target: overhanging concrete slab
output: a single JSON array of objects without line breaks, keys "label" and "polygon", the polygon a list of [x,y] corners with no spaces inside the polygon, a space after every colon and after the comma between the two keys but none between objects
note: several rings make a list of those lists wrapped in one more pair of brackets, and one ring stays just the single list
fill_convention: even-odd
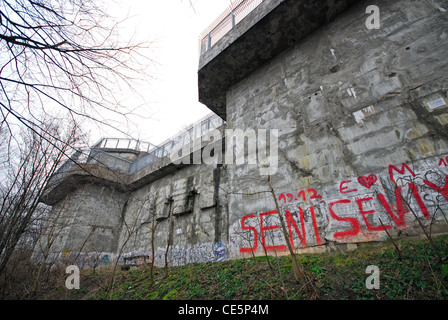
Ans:
[{"label": "overhanging concrete slab", "polygon": [[226,92],[230,86],[247,76],[257,68],[296,43],[314,30],[331,21],[339,14],[359,0],[267,0],[257,6],[254,10],[200,57],[198,75],[199,101],[204,104],[214,112],[226,120]]}]

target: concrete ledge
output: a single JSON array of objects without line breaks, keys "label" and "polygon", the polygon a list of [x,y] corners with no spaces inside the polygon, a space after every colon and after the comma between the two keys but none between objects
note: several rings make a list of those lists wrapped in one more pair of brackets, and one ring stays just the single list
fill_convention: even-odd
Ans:
[{"label": "concrete ledge", "polygon": [[[72,192],[84,184],[89,183],[96,183],[108,186],[123,192],[131,192],[164,177],[185,167],[193,165],[193,157],[196,145],[200,146],[199,152],[202,152],[203,148],[209,144],[209,133],[202,137],[200,142],[195,141],[190,143],[187,148],[193,151],[183,156],[181,159],[185,159],[187,163],[174,164],[169,155],[162,158],[154,162],[131,174],[122,173],[116,170],[108,168],[101,164],[79,164],[74,166],[70,169],[54,175],[46,189],[44,194],[40,200],[47,205],[53,205],[64,198],[68,194]],[[224,134],[225,127],[223,126],[217,129],[222,136],[221,140],[211,143],[217,143],[222,146],[222,154],[224,154],[225,139]]]},{"label": "concrete ledge", "polygon": [[339,14],[360,0],[274,0],[263,2],[212,47],[200,57],[198,75],[199,101],[203,103],[222,118],[226,120],[226,91],[233,84],[244,78],[257,68],[296,43],[314,30],[331,21]]},{"label": "concrete ledge", "polygon": [[132,154],[139,155],[143,152],[134,149],[122,148],[99,148],[99,150],[100,150],[107,153],[127,153]]},{"label": "concrete ledge", "polygon": [[128,175],[112,170],[101,165],[93,164],[78,164],[72,168],[59,174],[53,176],[50,182],[40,200],[42,202],[48,205],[53,205],[81,186],[87,183],[100,183],[124,192],[128,190],[127,181]]}]

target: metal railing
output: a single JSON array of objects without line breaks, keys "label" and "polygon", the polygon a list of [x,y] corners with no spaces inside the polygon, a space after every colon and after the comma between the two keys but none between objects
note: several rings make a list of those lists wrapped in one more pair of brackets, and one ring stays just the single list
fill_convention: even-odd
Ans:
[{"label": "metal railing", "polygon": [[156,148],[157,146],[147,142],[133,139],[123,138],[103,138],[93,146],[92,149],[128,149],[137,151],[148,152],[152,149]]},{"label": "metal railing", "polygon": [[163,142],[160,146],[149,151],[147,155],[141,157],[135,161],[133,163],[130,169],[131,174],[168,155],[176,151],[211,131],[220,127],[225,124],[224,120],[215,114],[211,114],[204,117],[195,123],[189,126],[180,133],[169,139]]},{"label": "metal railing", "polygon": [[221,39],[222,37],[232,29],[243,19],[251,12],[260,4],[265,0],[234,0],[231,4],[205,31],[201,34],[200,49],[200,54],[202,55]]},{"label": "metal railing", "polygon": [[[131,174],[138,171],[164,157],[176,151],[185,146],[209,132],[222,126],[225,122],[217,114],[212,114],[204,117],[181,132],[158,146],[150,143],[132,139],[122,138],[102,138],[89,149],[80,149],[74,152],[69,158],[57,171],[52,180],[56,181],[58,176],[74,168],[75,164],[99,164],[121,172]],[[110,152],[110,149],[122,150],[133,150],[141,152],[137,159],[132,161]]]}]

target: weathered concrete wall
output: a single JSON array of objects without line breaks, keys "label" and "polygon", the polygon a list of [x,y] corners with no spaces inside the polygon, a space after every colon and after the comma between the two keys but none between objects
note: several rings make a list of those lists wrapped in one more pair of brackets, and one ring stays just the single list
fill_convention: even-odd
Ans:
[{"label": "weathered concrete wall", "polygon": [[[278,171],[271,179],[278,203],[285,214],[290,241],[297,250],[326,251],[338,248],[353,248],[360,242],[385,240],[389,236],[411,235],[421,233],[420,222],[433,234],[446,231],[448,208],[448,66],[447,62],[448,40],[448,1],[417,0],[405,1],[359,1],[330,22],[237,81],[226,91],[226,127],[234,129],[279,129],[279,156]],[[198,164],[174,166],[167,157],[129,175],[107,176],[98,171],[97,184],[82,184],[68,194],[63,216],[72,219],[76,225],[62,234],[54,249],[71,252],[82,251],[88,261],[90,252],[102,252],[101,265],[118,258],[147,255],[155,259],[157,265],[163,265],[170,233],[168,261],[173,265],[204,261],[216,261],[239,258],[246,255],[285,252],[286,244],[280,230],[274,199],[269,190],[266,176],[260,176],[258,165],[212,165]],[[365,23],[368,16],[365,12],[367,5],[378,5],[381,13],[380,29],[367,30]],[[54,213],[64,206],[63,198],[58,194]],[[94,230],[88,242],[89,248],[81,246],[94,226]],[[152,251],[152,234],[154,234],[154,257]],[[153,212],[156,218],[152,229]]]},{"label": "weathered concrete wall", "polygon": [[112,169],[118,172],[127,174],[130,171],[132,163],[138,158],[139,152],[133,150],[119,149],[93,149],[90,155],[92,157],[86,163],[98,164]]},{"label": "weathered concrete wall", "polygon": [[122,219],[127,198],[125,194],[103,184],[95,183],[78,184],[76,189],[60,201],[53,205],[51,215],[44,235],[36,246],[34,254],[36,259],[40,259],[51,243],[49,254],[47,258],[48,262],[53,262],[57,259],[64,259],[71,264],[76,258],[76,263],[83,268],[100,266],[112,262],[118,249],[118,243],[121,231]]},{"label": "weathered concrete wall", "polygon": [[[361,241],[383,240],[387,238],[379,219],[395,236],[400,229],[412,234],[418,230],[412,211],[426,224],[434,221],[447,222],[442,210],[447,213],[447,168],[443,160],[448,155],[447,132],[447,82],[448,16],[442,7],[448,7],[448,2],[410,1],[362,1],[343,13],[334,21],[310,35],[230,88],[227,94],[227,125],[232,128],[279,129],[279,170],[272,178],[278,199],[283,208],[291,213],[289,226],[296,249],[334,241],[341,243],[355,243]],[[235,193],[248,194],[229,198],[230,223],[235,231],[231,235],[230,243],[247,243],[240,252],[251,252],[250,248],[261,251],[264,240],[269,250],[286,248],[276,221],[267,222],[268,217],[275,218],[275,206],[271,195],[256,192],[267,190],[267,183],[256,182],[256,169],[243,171],[228,170],[229,183]],[[365,9],[370,4],[378,4],[381,14],[381,26],[379,30],[368,30],[365,25],[366,18]],[[400,201],[395,199],[393,180],[396,180],[412,209],[399,210]],[[427,104],[437,100],[442,105],[432,110]],[[405,162],[410,170],[400,173]],[[274,244],[269,244],[268,238],[274,238]]]},{"label": "weathered concrete wall", "polygon": [[[152,235],[154,231],[154,248],[157,265],[164,265],[168,241],[171,232],[170,246],[168,260],[170,264],[178,265],[191,262],[210,261],[218,259],[213,253],[213,247],[227,242],[228,237],[227,228],[227,210],[226,203],[221,203],[225,197],[219,195],[220,191],[220,180],[222,173],[220,167],[204,165],[191,165],[158,180],[137,190],[130,196],[125,217],[125,223],[122,230],[119,245],[127,255],[147,255],[152,256]],[[152,220],[153,214],[155,218],[153,230]]]},{"label": "weathered concrete wall", "polygon": [[199,100],[220,116],[225,119],[227,115],[226,108],[226,91],[231,85],[247,76],[263,64],[267,62],[314,30],[334,19],[337,15],[358,0],[270,0],[264,1],[251,12],[229,32],[225,35],[211,48],[200,57],[198,74]]}]

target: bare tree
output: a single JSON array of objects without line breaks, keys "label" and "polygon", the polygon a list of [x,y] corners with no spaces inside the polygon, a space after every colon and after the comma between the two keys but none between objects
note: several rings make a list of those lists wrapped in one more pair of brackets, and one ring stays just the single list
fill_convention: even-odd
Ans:
[{"label": "bare tree", "polygon": [[[4,176],[0,191],[0,274],[4,271],[7,263],[19,242],[23,237],[35,218],[40,212],[40,201],[44,191],[51,177],[66,158],[65,154],[68,148],[77,144],[78,138],[78,126],[73,122],[69,128],[64,122],[46,122],[45,128],[31,128],[27,135],[23,135],[22,143],[12,147],[17,158],[12,158],[8,166],[3,168],[2,172]],[[51,139],[45,138],[43,131],[50,133]]]},{"label": "bare tree", "polygon": [[282,215],[283,214],[279,207],[276,194],[271,183],[270,177],[269,175],[267,179],[268,185],[275,203],[276,208],[280,222],[283,235],[287,245],[287,247],[291,256],[294,274],[297,282],[302,284],[305,290],[306,295],[310,293],[310,292],[304,271],[297,263],[296,255],[292,247],[290,242],[288,240],[288,234],[286,226],[284,219]]},{"label": "bare tree", "polygon": [[[413,208],[411,199],[414,192],[417,193],[417,188],[428,189],[428,185],[419,181],[423,179],[417,178],[412,177],[410,178],[398,178],[397,181],[389,181],[390,185],[392,186],[395,193],[403,203],[407,211],[411,212],[415,220],[420,227],[439,259],[442,260],[438,249],[431,235],[431,229],[432,225],[436,219],[436,214],[440,211],[446,219],[442,209],[441,208],[439,200],[435,201],[433,199],[436,208],[432,214],[429,211],[424,214],[429,221],[429,232],[422,222],[417,213],[415,209]],[[408,186],[406,194],[401,190],[400,185],[406,185]],[[436,192],[440,195],[440,190]]]},{"label": "bare tree", "polygon": [[165,268],[165,273],[164,277],[167,278],[168,276],[168,259],[169,251],[173,238],[172,232],[173,226],[173,214],[176,207],[177,206],[173,206],[170,210],[168,220],[169,218],[168,231],[167,244],[165,252],[165,263],[164,270]]},{"label": "bare tree", "polygon": [[[134,204],[130,209],[128,206],[129,200],[127,200],[122,209],[120,217],[123,227],[117,258],[115,260],[109,279],[104,288],[107,297],[114,285],[116,273],[121,258],[123,258],[123,265],[126,265],[124,254],[128,248],[129,244],[134,245],[140,232],[150,225],[151,239],[153,254],[152,261],[150,266],[151,280],[153,283],[154,249],[154,240],[156,205],[156,199],[151,194],[142,199],[135,197],[131,200]],[[152,198],[154,202],[153,201],[152,209],[148,207],[151,203]],[[132,244],[132,239],[134,239],[134,243]],[[142,263],[146,263],[145,259]]]},{"label": "bare tree", "polygon": [[154,274],[155,254],[155,233],[156,223],[157,205],[158,194],[156,194],[154,201],[153,199],[153,204],[151,218],[151,253],[152,253],[150,265],[150,281],[152,287],[154,284]]},{"label": "bare tree", "polygon": [[126,115],[132,112],[119,101],[118,92],[129,94],[137,77],[145,78],[148,59],[140,53],[148,44],[134,44],[128,39],[121,39],[118,30],[118,24],[94,1],[69,0],[65,1],[19,0],[2,0],[0,4],[0,46],[2,53],[0,60],[0,125],[10,131],[10,138],[15,137],[11,125],[18,122],[26,126],[33,125],[41,128],[44,134],[48,134],[42,122],[38,121],[36,115],[60,113],[61,110],[68,111],[72,118],[82,118],[92,120],[96,123],[111,126],[110,116],[123,115],[123,121],[127,121]]},{"label": "bare tree", "polygon": [[[61,215],[65,208],[68,198],[68,197],[63,200],[63,202],[61,206],[57,212],[53,212],[53,217],[48,217],[48,226],[41,229],[42,244],[41,248],[37,247],[37,249],[41,249],[41,253],[42,255],[40,263],[35,275],[33,283],[31,287],[29,296],[33,297],[37,289],[42,275],[48,265],[48,258],[53,245],[57,238],[60,234],[68,225],[67,218],[64,219]],[[49,271],[49,267],[46,271]]]}]

